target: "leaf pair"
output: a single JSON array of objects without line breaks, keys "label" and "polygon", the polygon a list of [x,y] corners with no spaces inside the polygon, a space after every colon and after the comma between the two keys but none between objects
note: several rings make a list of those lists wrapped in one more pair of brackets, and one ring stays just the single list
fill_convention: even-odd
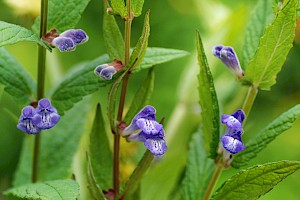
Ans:
[{"label": "leaf pair", "polygon": [[[125,5],[125,4],[124,0],[110,0],[112,9],[114,14],[120,15],[123,19],[128,19],[128,15],[127,8]],[[141,15],[144,2],[144,0],[131,0],[130,5],[131,8],[130,9],[134,16],[135,17],[137,17]],[[125,2],[128,3],[128,0]]]}]

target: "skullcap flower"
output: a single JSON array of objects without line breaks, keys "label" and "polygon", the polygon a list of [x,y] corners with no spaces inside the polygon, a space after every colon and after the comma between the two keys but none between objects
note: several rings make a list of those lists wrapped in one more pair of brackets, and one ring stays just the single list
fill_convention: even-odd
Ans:
[{"label": "skullcap flower", "polygon": [[33,123],[32,119],[34,116],[36,112],[34,108],[31,106],[27,106],[23,108],[21,114],[17,128],[26,133],[31,134],[36,134],[40,132],[42,130],[38,127],[37,127],[35,123]]}]

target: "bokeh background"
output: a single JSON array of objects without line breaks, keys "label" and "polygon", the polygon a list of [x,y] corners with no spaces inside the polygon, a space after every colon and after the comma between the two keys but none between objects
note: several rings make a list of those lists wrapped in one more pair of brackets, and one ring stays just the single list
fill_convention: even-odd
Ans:
[{"label": "bokeh background", "polygon": [[[234,76],[215,58],[210,54],[212,46],[219,44],[229,45],[234,47],[238,55],[242,55],[245,29],[252,11],[257,1],[253,0],[234,1],[220,0],[145,0],[144,10],[151,9],[150,21],[151,25],[151,33],[148,46],[179,49],[191,52],[188,56],[168,63],[155,66],[156,78],[154,91],[150,102],[158,111],[158,119],[166,117],[166,131],[169,148],[167,155],[152,168],[143,180],[142,193],[145,199],[166,199],[176,183],[186,160],[186,156],[189,138],[200,122],[197,89],[196,73],[198,73],[195,49],[195,29],[200,30],[215,81],[222,113],[231,113],[242,105],[247,89],[236,82]],[[295,42],[280,73],[277,78],[277,84],[269,91],[260,91],[253,107],[245,128],[244,141],[248,140],[281,113],[299,103],[300,93],[300,70],[299,66],[300,52],[300,44]],[[102,28],[103,4],[101,0],[92,0],[83,15],[77,27],[86,30],[90,38],[89,42],[79,47],[73,52],[61,54],[56,49],[47,58],[47,77],[46,86],[48,91],[57,84],[72,67],[78,63],[96,58],[106,52],[103,41]],[[3,89],[0,84],[0,191],[7,189],[10,184],[17,166],[23,140],[26,135],[15,128],[21,109]],[[294,127],[282,134],[255,158],[248,166],[269,162],[283,160],[300,160],[300,120],[296,120]],[[21,25],[30,28],[34,19],[39,13],[39,0],[0,0],[0,20]],[[32,77],[36,77],[37,55],[37,48],[35,44],[27,42],[23,42],[6,47],[28,71]],[[299,199],[300,172],[296,172],[260,199],[284,199],[294,200]],[[140,83],[145,78],[146,72],[143,72],[130,78],[128,103],[129,102]],[[143,15],[135,19],[132,25],[132,47],[140,36],[143,23]],[[107,100],[107,87],[94,94],[91,99],[101,98],[101,102],[105,105]],[[238,170],[230,169],[224,172],[218,184],[219,185]],[[129,167],[124,164],[124,176],[132,170],[133,166]],[[78,152],[85,152],[84,145],[79,147]],[[134,151],[127,151],[132,154],[141,154]],[[119,19],[121,29],[123,25]]]}]

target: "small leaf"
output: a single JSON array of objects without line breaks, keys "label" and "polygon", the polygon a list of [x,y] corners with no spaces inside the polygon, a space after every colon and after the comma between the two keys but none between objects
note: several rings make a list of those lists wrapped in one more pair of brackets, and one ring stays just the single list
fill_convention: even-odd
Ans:
[{"label": "small leaf", "polygon": [[5,192],[5,196],[6,195],[8,200],[22,200],[26,199],[31,200],[52,199],[58,200],[75,199],[79,196],[79,186],[75,181],[71,180],[56,180],[54,181],[44,182],[40,183],[30,184],[11,189]]},{"label": "small leaf", "polygon": [[[124,63],[124,52],[125,46],[123,37],[118,25],[116,21],[114,16],[112,15],[107,14],[107,12],[104,12],[103,21],[103,30],[104,42],[107,52],[108,53],[111,60],[116,59],[120,60]],[[104,7],[107,8],[107,6]]]},{"label": "small leaf", "polygon": [[51,47],[50,47],[45,43],[36,35],[32,32],[32,31],[20,26],[13,24],[8,23],[6,22],[0,21],[0,47],[4,46],[5,45],[9,45],[17,43],[23,41],[29,41],[34,42],[42,46],[47,49],[51,52],[52,51]]},{"label": "small leaf", "polygon": [[288,176],[297,171],[300,167],[300,162],[296,161],[278,161],[280,162],[269,163],[262,165],[258,165],[241,171],[227,181],[217,190],[211,200],[217,200],[221,199],[223,200],[244,199],[251,200],[257,199],[271,190],[280,182]]},{"label": "small leaf", "polygon": [[150,33],[150,29],[149,18],[150,10],[148,10],[145,17],[144,21],[144,25],[141,37],[139,39],[133,51],[129,61],[129,66],[133,68],[131,69],[134,69],[141,64],[144,58],[147,48],[148,44],[148,40]]},{"label": "small leaf", "polygon": [[[81,136],[84,130],[84,126],[87,113],[88,110],[87,101],[81,101],[72,109],[67,112],[60,120],[56,126],[49,130],[45,130],[40,133],[41,135],[40,153],[39,162],[39,172],[38,177],[40,181],[44,181],[68,178],[72,176],[72,165],[73,157],[77,151]],[[32,140],[24,143],[22,151],[22,156],[15,176],[14,185],[17,186],[22,185],[28,183],[31,179],[31,170],[27,170],[32,167],[33,138],[31,137]]]},{"label": "small leaf", "polygon": [[131,0],[131,10],[133,13],[135,17],[137,17],[141,15],[144,2],[144,0]]},{"label": "small leaf", "polygon": [[5,87],[5,91],[11,95],[16,101],[22,105],[27,105],[34,99],[36,87],[34,81],[30,76],[24,69],[4,48],[0,48],[0,83],[4,85]]},{"label": "small leaf", "polygon": [[113,80],[100,80],[100,78],[94,74],[94,69],[101,64],[106,63],[110,60],[107,55],[103,55],[90,62],[85,63],[77,66],[58,86],[52,93],[52,103],[56,108],[61,116],[66,111],[73,107],[73,105],[81,100],[85,96],[93,93],[97,91],[101,87],[103,87],[113,82]]},{"label": "small leaf", "polygon": [[150,98],[153,91],[154,85],[154,77],[155,73],[154,72],[154,68],[150,68],[147,76],[145,80],[139,89],[136,93],[126,115],[124,119],[125,124],[129,124],[132,119],[142,108],[148,104]]},{"label": "small leaf", "polygon": [[205,143],[203,139],[203,132],[199,129],[193,136],[189,146],[188,159],[186,166],[185,174],[181,185],[180,190],[181,199],[190,200],[202,200],[207,186],[213,174],[215,167],[214,161],[206,156],[208,156],[204,148]]},{"label": "small leaf", "polygon": [[117,15],[120,15],[122,18],[127,19],[128,17],[128,15],[124,0],[110,0],[111,2],[111,6],[113,10],[113,13]]},{"label": "small leaf", "polygon": [[270,90],[270,87],[276,83],[276,77],[278,72],[280,71],[288,53],[292,46],[296,24],[296,11],[298,4],[298,0],[289,0],[284,6],[278,13],[274,21],[267,27],[263,36],[260,40],[259,47],[249,65],[246,71],[244,80],[263,90]]},{"label": "small leaf", "polygon": [[107,136],[107,132],[101,110],[100,105],[98,104],[96,112],[96,114],[93,125],[90,135],[89,150],[90,164],[91,170],[97,184],[103,189],[108,189],[112,184],[112,178],[111,174],[112,164],[112,153],[109,146],[109,142]]},{"label": "small leaf", "polygon": [[199,101],[202,111],[201,110],[202,124],[202,128],[204,135],[205,144],[205,148],[210,158],[214,158],[217,156],[217,152],[219,141],[219,136],[220,122],[218,101],[215,90],[214,85],[213,78],[210,71],[205,53],[199,32],[197,30],[197,39],[198,61],[200,69],[200,72],[198,76],[198,83]]},{"label": "small leaf", "polygon": [[272,10],[272,1],[274,0],[259,0],[252,14],[246,29],[245,35],[245,39],[243,51],[243,65],[241,65],[245,68],[248,66],[250,61],[253,57],[257,49],[258,49],[259,41],[265,30],[266,26],[270,24],[274,17],[274,14]]},{"label": "small leaf", "polygon": [[256,137],[251,140],[245,145],[246,149],[240,153],[235,156],[233,160],[232,166],[238,168],[247,164],[247,162],[254,158],[260,151],[267,147],[267,145],[271,142],[278,136],[285,131],[291,128],[295,120],[300,117],[300,105],[296,105],[281,115],[273,121],[265,128],[257,134],[256,133]]},{"label": "small leaf", "polygon": [[160,64],[188,55],[188,52],[182,50],[170,49],[154,47],[148,47],[146,53],[142,62],[141,65],[137,66],[133,71],[133,73],[136,73],[144,69],[147,69],[155,65]]},{"label": "small leaf", "polygon": [[[48,21],[47,19],[48,25],[48,29],[57,28],[58,32],[62,32],[66,30],[74,28],[77,24],[81,18],[81,16],[86,7],[90,1],[91,0],[75,0],[71,1],[67,0],[51,0],[50,2],[49,0],[48,11]],[[40,17],[37,17],[32,28],[32,30],[36,33],[40,32],[39,31],[40,21]]]}]

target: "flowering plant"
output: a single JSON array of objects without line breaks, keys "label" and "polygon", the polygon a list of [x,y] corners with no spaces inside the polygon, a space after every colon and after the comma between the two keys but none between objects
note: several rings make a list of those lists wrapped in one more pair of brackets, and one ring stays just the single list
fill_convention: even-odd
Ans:
[{"label": "flowering plant", "polygon": [[[237,43],[219,39],[213,44],[206,45],[205,30],[196,31],[197,67],[188,67],[182,81],[177,81],[175,65],[180,66],[180,59],[164,72],[154,66],[183,57],[189,58],[186,51],[168,48],[150,47],[154,41],[149,40],[151,19],[162,20],[167,12],[157,12],[155,6],[143,13],[150,4],[143,0],[105,0],[95,3],[89,0],[56,1],[40,0],[40,17],[34,20],[31,30],[16,24],[0,21],[0,74],[1,94],[0,103],[7,98],[14,99],[0,113],[0,123],[5,126],[6,122],[14,125],[3,131],[10,134],[8,138],[20,138],[20,142],[4,152],[12,152],[15,146],[20,147],[20,156],[8,156],[18,163],[0,173],[1,195],[8,199],[95,199],[103,200],[150,199],[184,199],[192,200],[257,199],[270,191],[280,182],[300,168],[300,160],[285,157],[280,161],[268,158],[259,161],[254,159],[279,135],[290,128],[300,115],[300,106],[296,105],[283,113],[268,125],[262,124],[273,119],[268,115],[260,112],[258,95],[275,85],[277,76],[285,62],[294,59],[287,57],[293,43],[297,45],[299,0],[258,0],[245,33],[245,43],[242,51]],[[37,45],[37,79],[31,77],[31,71],[25,66],[19,64],[8,45],[28,41]],[[173,100],[176,105],[172,116],[168,105],[160,103],[176,96],[172,90],[174,82],[179,82],[180,99]],[[86,8],[101,13],[102,34],[88,27],[89,22],[95,26],[95,12],[85,12]],[[67,75],[59,72],[71,57],[76,64]],[[172,45],[181,41],[173,38],[181,35],[168,33],[166,38],[172,38]],[[162,78],[165,83],[155,86],[155,75]],[[154,25],[152,32],[156,38],[161,31]],[[86,55],[92,56],[93,60],[81,62]],[[171,2],[175,9],[184,9],[175,2]],[[150,99],[153,92],[160,101]],[[36,52],[28,51],[30,58],[35,56]],[[177,24],[186,23],[175,17]],[[93,19],[85,21],[85,14]],[[141,23],[142,30],[134,30]],[[138,21],[142,14],[145,21]],[[165,84],[168,91],[162,89]],[[207,46],[212,51],[205,51]],[[163,5],[167,2],[157,2]],[[196,59],[190,57],[196,64]],[[158,96],[155,92],[161,90]]]}]

